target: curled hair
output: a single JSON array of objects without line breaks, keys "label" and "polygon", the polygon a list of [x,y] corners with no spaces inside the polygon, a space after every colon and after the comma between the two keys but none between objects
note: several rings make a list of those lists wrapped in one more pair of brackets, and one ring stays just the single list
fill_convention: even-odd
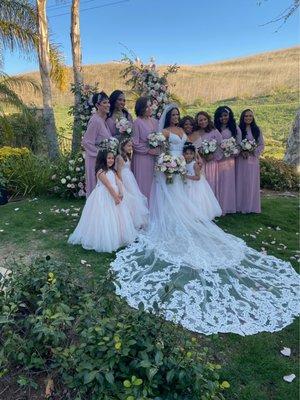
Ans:
[{"label": "curled hair", "polygon": [[190,150],[191,151],[195,153],[196,153],[196,149],[192,142],[188,142],[188,141],[184,143],[183,150],[183,154],[184,154],[188,151]]},{"label": "curled hair", "polygon": [[137,98],[135,105],[135,113],[137,117],[143,117],[145,114],[148,104],[148,98],[144,96]]},{"label": "curled hair", "polygon": [[173,110],[176,109],[178,111],[179,115],[179,120],[180,118],[180,112],[178,108],[176,107],[174,107],[168,111],[165,118],[164,128],[166,128],[170,126],[171,116]]},{"label": "curled hair", "polygon": [[222,115],[222,113],[226,113],[229,115],[229,119],[226,128],[228,128],[230,131],[233,137],[236,138],[237,134],[237,126],[234,116],[233,111],[227,106],[222,106],[217,108],[214,114],[214,124],[217,129],[221,132],[221,129],[222,125],[220,121],[220,119]]},{"label": "curled hair", "polygon": [[110,167],[107,166],[107,158],[108,154],[112,153],[115,159],[115,155],[112,151],[108,150],[100,150],[97,155],[95,167],[95,174],[97,174],[99,170],[108,171],[108,169],[110,169],[114,168],[114,164]]},{"label": "curled hair", "polygon": [[208,125],[207,126],[204,130],[205,132],[209,132],[213,130],[215,128],[211,117],[208,113],[204,111],[201,111],[197,113],[195,117],[195,130],[197,130],[201,129],[198,124],[198,119],[200,115],[202,115],[206,117],[208,121]]},{"label": "curled hair", "polygon": [[193,130],[192,128],[193,132],[195,128],[195,122],[193,118],[194,117],[192,117],[188,115],[186,116],[185,116],[181,119],[180,120],[179,125],[183,130],[184,128],[184,126],[187,121],[189,121],[191,123]]},{"label": "curled hair", "polygon": [[125,153],[124,148],[132,139],[130,136],[128,136],[124,138],[120,141],[119,149],[119,153],[125,162],[129,159],[130,160],[131,160],[131,156]]},{"label": "curled hair", "polygon": [[253,120],[250,126],[252,134],[256,142],[258,142],[259,137],[261,133],[260,130],[259,126],[257,125],[255,120],[253,111],[250,109],[246,109],[241,113],[239,126],[241,130],[242,134],[242,140],[246,138],[247,134],[246,125],[244,121],[244,117],[247,111],[248,112],[252,112],[253,116]]},{"label": "curled hair", "polygon": [[[124,95],[124,92],[120,90],[116,90],[112,92],[109,98],[110,104],[110,110],[108,116],[109,117],[111,117],[112,116],[115,109],[116,103],[118,99],[121,95]],[[128,119],[129,112],[124,108],[122,111],[125,117]]]}]

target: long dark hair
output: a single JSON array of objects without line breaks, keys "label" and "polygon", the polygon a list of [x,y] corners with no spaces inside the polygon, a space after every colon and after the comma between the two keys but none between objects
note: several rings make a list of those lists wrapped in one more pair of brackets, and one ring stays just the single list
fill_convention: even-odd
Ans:
[{"label": "long dark hair", "polygon": [[100,150],[97,155],[95,167],[95,174],[97,174],[99,170],[107,171],[114,168],[114,163],[112,167],[108,167],[107,164],[107,157],[109,153],[113,154],[115,159],[115,155],[110,151],[106,150],[102,151]]},{"label": "long dark hair", "polygon": [[131,141],[132,141],[131,137],[128,137],[121,140],[119,148],[119,152],[124,161],[126,162],[128,159],[131,160],[131,156],[125,153],[124,148],[127,143]]},{"label": "long dark hair", "polygon": [[257,125],[255,120],[253,111],[250,109],[246,109],[241,113],[239,126],[241,130],[242,134],[242,139],[245,139],[247,135],[246,125],[244,121],[244,117],[246,113],[247,112],[251,112],[253,115],[253,120],[250,126],[252,134],[256,142],[258,142],[259,137],[261,133],[260,130],[259,126]]},{"label": "long dark hair", "polygon": [[198,117],[201,115],[205,116],[208,120],[208,124],[206,128],[204,130],[205,132],[209,132],[211,131],[215,128],[211,117],[208,113],[204,111],[199,111],[195,116],[195,130],[199,130],[200,128],[198,124]]},{"label": "long dark hair", "polygon": [[144,96],[137,98],[135,105],[135,112],[137,117],[143,117],[145,114],[148,104],[148,98]]},{"label": "long dark hair", "polygon": [[173,110],[176,109],[178,111],[179,115],[179,120],[180,118],[180,112],[178,108],[177,107],[173,107],[172,109],[167,112],[165,119],[164,128],[166,128],[170,126],[171,116]]},{"label": "long dark hair", "polygon": [[[109,117],[111,117],[112,116],[115,109],[115,106],[118,99],[121,95],[124,95],[124,92],[120,90],[116,90],[112,92],[109,98],[110,104],[110,110],[108,116]],[[124,108],[122,111],[125,117],[128,119],[129,112]]]},{"label": "long dark hair", "polygon": [[230,107],[224,106],[222,106],[217,108],[214,114],[214,124],[217,129],[221,132],[222,125],[220,121],[220,119],[223,113],[225,113],[229,114],[229,119],[226,127],[229,129],[233,137],[236,138],[237,134],[237,126],[234,116],[233,112]]}]

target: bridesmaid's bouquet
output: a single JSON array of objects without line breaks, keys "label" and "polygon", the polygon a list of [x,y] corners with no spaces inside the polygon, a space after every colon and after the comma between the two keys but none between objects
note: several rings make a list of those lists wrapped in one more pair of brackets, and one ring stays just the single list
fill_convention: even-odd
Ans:
[{"label": "bridesmaid's bouquet", "polygon": [[119,119],[116,120],[116,128],[119,134],[122,135],[131,135],[132,133],[132,123],[124,116]]},{"label": "bridesmaid's bouquet", "polygon": [[220,145],[221,148],[223,152],[225,158],[236,155],[240,152],[239,151],[236,141],[234,137],[231,137],[227,139],[223,139]]},{"label": "bridesmaid's bouquet", "polygon": [[254,153],[255,149],[257,148],[257,144],[255,140],[250,140],[246,138],[242,140],[240,145],[241,149],[243,152]]},{"label": "bridesmaid's bouquet", "polygon": [[169,184],[173,183],[173,178],[174,174],[180,174],[183,179],[185,178],[186,174],[186,162],[183,156],[174,156],[164,153],[162,153],[158,158],[155,168],[156,171],[162,172],[165,174],[166,178],[166,183]]},{"label": "bridesmaid's bouquet", "polygon": [[199,152],[202,157],[206,158],[211,155],[214,154],[217,149],[217,141],[214,139],[210,139],[212,140],[203,140],[199,149]]},{"label": "bridesmaid's bouquet", "polygon": [[119,142],[116,138],[112,137],[112,138],[102,140],[99,144],[96,144],[97,148],[98,146],[99,151],[107,151],[111,152],[116,155],[118,152]]},{"label": "bridesmaid's bouquet", "polygon": [[148,135],[148,139],[149,147],[154,149],[165,144],[166,143],[166,139],[164,135],[160,132],[153,132]]}]

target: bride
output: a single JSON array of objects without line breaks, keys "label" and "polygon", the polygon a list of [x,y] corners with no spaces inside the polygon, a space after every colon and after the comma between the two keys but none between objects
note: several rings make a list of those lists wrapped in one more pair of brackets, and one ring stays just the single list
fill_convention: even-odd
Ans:
[{"label": "bride", "polygon": [[[140,234],[136,242],[118,252],[111,266],[116,275],[116,292],[127,300],[130,305],[137,308],[141,302],[146,310],[153,310],[158,305],[163,316],[168,320],[178,323],[192,331],[207,334],[231,332],[243,335],[248,335],[263,331],[273,332],[281,329],[292,322],[294,317],[298,314],[298,276],[290,264],[271,256],[264,255],[247,246],[244,241],[223,231],[207,218],[207,216],[186,197],[184,183],[179,175],[175,176],[172,184],[167,184],[164,173],[156,173],[152,187],[150,202],[150,221],[148,229]],[[183,130],[178,127],[179,113],[177,106],[171,103],[165,109],[159,122],[159,128],[168,140],[170,154],[174,156],[181,155],[186,136]]]}]

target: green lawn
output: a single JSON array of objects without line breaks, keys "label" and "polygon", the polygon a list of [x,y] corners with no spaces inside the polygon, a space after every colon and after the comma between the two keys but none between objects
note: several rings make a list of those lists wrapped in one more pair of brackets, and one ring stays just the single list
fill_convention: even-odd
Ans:
[{"label": "green lawn", "polygon": [[[244,109],[249,108],[253,109],[257,122],[261,127],[266,140],[266,147],[264,155],[282,159],[284,154],[286,140],[295,117],[295,114],[298,107],[298,94],[294,92],[265,96],[249,99],[230,99],[210,104],[202,104],[189,106],[181,113],[184,115],[188,114],[194,116],[198,111],[203,110],[209,112],[212,116],[219,105],[227,105],[232,108],[238,121],[239,116]],[[55,110],[56,123],[61,132],[66,136],[71,136],[71,131],[68,127],[72,121],[72,117],[68,113],[68,106],[57,106]]]},{"label": "green lawn", "polygon": [[[228,400],[297,400],[299,394],[298,390],[299,376],[291,383],[283,382],[283,376],[293,373],[297,374],[298,325],[295,321],[292,325],[277,333],[264,333],[246,337],[231,334],[215,335],[208,337],[199,336],[199,340],[211,349],[215,359],[222,364],[221,378],[230,382],[231,386],[225,395]],[[70,201],[53,198],[45,198],[34,200],[25,200],[0,207],[0,265],[4,265],[14,258],[25,258],[25,260],[38,255],[49,255],[60,260],[70,262],[76,268],[84,260],[90,265],[96,279],[108,270],[110,261],[115,257],[111,254],[99,254],[66,244],[67,238],[77,223],[83,205],[82,201]],[[299,226],[298,221],[298,200],[294,197],[287,197],[267,195],[263,198],[263,211],[261,215],[236,215],[220,218],[218,224],[229,232],[244,238],[249,245],[259,250],[263,247],[271,254],[292,262],[293,266],[298,269],[297,257],[298,253]],[[280,350],[284,347],[290,347],[292,351],[292,356],[288,358],[281,355]],[[62,209],[70,211],[65,213]]]}]

